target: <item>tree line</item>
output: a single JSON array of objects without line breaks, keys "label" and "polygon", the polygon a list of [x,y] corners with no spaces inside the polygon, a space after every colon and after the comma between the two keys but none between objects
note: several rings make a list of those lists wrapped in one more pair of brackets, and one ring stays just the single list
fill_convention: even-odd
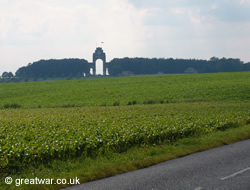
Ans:
[{"label": "tree line", "polygon": [[86,60],[80,59],[66,59],[58,60],[53,59],[49,60],[41,60],[28,65],[29,66],[19,68],[15,73],[16,77],[31,78],[62,78],[72,76],[83,75],[83,73],[85,73],[89,74],[89,68],[88,63]]},{"label": "tree line", "polygon": [[213,57],[209,60],[185,59],[175,59],[171,58],[167,59],[160,59],[152,58],[154,59],[142,58],[133,58],[113,59],[109,64],[109,71],[110,75],[122,75],[128,73],[137,75],[144,74],[157,74],[161,73],[166,74],[189,73],[202,73],[225,72],[249,71],[250,71],[250,63],[244,64],[240,59],[236,59],[230,58],[229,59],[223,58],[220,59],[216,57]]},{"label": "tree line", "polygon": [[[202,73],[225,72],[229,72],[250,71],[250,63],[243,63],[240,59],[230,58],[221,58],[213,57],[209,60],[189,59],[176,59],[170,58],[166,59],[160,58],[162,59],[152,58],[153,59],[145,58],[124,58],[120,59],[116,58],[109,62],[109,72],[110,76],[132,75],[151,74],[165,74],[188,73]],[[87,60],[81,59],[66,59],[58,60],[52,59],[50,60],[41,60],[20,68],[16,71],[15,75],[10,72],[5,72],[3,73],[0,81],[3,82],[24,81],[35,80],[42,80],[53,79],[80,78],[86,76],[91,76],[90,71],[90,65]]]},{"label": "tree line", "polygon": [[10,72],[4,72],[2,75],[2,79],[1,77],[2,82],[28,81],[36,80],[59,79],[64,79],[84,76],[89,75],[89,65],[87,61],[83,59],[63,59],[59,60],[53,59],[49,59],[51,60],[42,60],[32,63],[30,63],[26,66],[19,68],[14,75]]}]

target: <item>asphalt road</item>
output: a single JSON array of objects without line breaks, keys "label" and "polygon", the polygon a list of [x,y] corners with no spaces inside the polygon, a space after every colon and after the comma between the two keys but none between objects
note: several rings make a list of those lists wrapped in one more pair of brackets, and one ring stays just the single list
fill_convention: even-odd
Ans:
[{"label": "asphalt road", "polygon": [[150,167],[119,175],[112,177],[67,188],[69,190],[208,190],[250,190],[250,139],[247,140],[201,152],[192,154],[184,157],[172,160]]}]

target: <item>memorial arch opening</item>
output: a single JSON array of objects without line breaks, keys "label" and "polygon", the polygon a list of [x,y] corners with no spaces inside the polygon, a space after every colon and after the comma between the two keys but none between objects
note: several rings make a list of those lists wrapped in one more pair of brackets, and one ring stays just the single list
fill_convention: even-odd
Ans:
[{"label": "memorial arch opening", "polygon": [[102,71],[104,76],[106,76],[108,73],[108,63],[106,61],[106,55],[101,47],[97,47],[94,53],[93,54],[93,63],[90,64],[90,69],[94,70],[93,71],[93,74],[94,76],[97,75],[97,60],[101,60],[103,63]]}]

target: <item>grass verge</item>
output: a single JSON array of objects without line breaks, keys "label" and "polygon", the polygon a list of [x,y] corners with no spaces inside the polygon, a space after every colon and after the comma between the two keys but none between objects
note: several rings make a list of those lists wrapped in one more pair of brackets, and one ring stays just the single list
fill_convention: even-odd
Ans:
[{"label": "grass verge", "polygon": [[[20,173],[10,175],[13,179],[13,185],[6,185],[4,182],[4,178],[1,179],[0,184],[0,189],[16,189],[15,180],[20,178],[25,179],[31,179],[36,177],[40,179],[48,178],[59,179],[68,179],[77,177],[80,178],[80,183],[82,183],[111,176],[122,173],[150,166],[161,162],[180,157],[193,153],[232,143],[250,138],[250,124],[230,129],[223,131],[219,131],[206,135],[178,140],[177,142],[170,144],[155,145],[142,147],[135,147],[126,152],[121,154],[109,153],[96,158],[87,158],[81,157],[65,161],[56,160],[46,165],[41,166],[38,168],[30,168]],[[18,189],[59,189],[69,186],[67,185],[20,185]]]}]

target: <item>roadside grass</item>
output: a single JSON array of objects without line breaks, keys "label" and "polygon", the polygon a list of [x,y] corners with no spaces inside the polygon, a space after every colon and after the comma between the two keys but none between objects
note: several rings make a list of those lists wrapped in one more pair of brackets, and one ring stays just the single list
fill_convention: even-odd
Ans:
[{"label": "roadside grass", "polygon": [[[246,121],[245,123],[236,128],[232,128],[225,131],[218,131],[208,134],[179,140],[174,143],[163,143],[159,145],[154,145],[135,147],[130,149],[126,152],[120,154],[108,152],[105,155],[91,158],[87,158],[81,157],[65,161],[55,160],[49,164],[40,166],[39,168],[29,168],[20,173],[11,175],[13,181],[18,178],[29,179],[36,177],[40,179],[44,178],[63,179],[68,179],[78,177],[81,184],[90,181],[116,175],[118,174],[143,168],[168,160],[173,159],[197,152],[229,144],[246,139],[250,139],[250,128],[249,121]],[[66,187],[69,185],[20,185],[18,189],[26,189],[30,190],[37,189],[47,189],[52,190]],[[0,181],[0,189],[14,189],[18,188],[14,184],[10,185],[6,185],[4,181]]]}]

